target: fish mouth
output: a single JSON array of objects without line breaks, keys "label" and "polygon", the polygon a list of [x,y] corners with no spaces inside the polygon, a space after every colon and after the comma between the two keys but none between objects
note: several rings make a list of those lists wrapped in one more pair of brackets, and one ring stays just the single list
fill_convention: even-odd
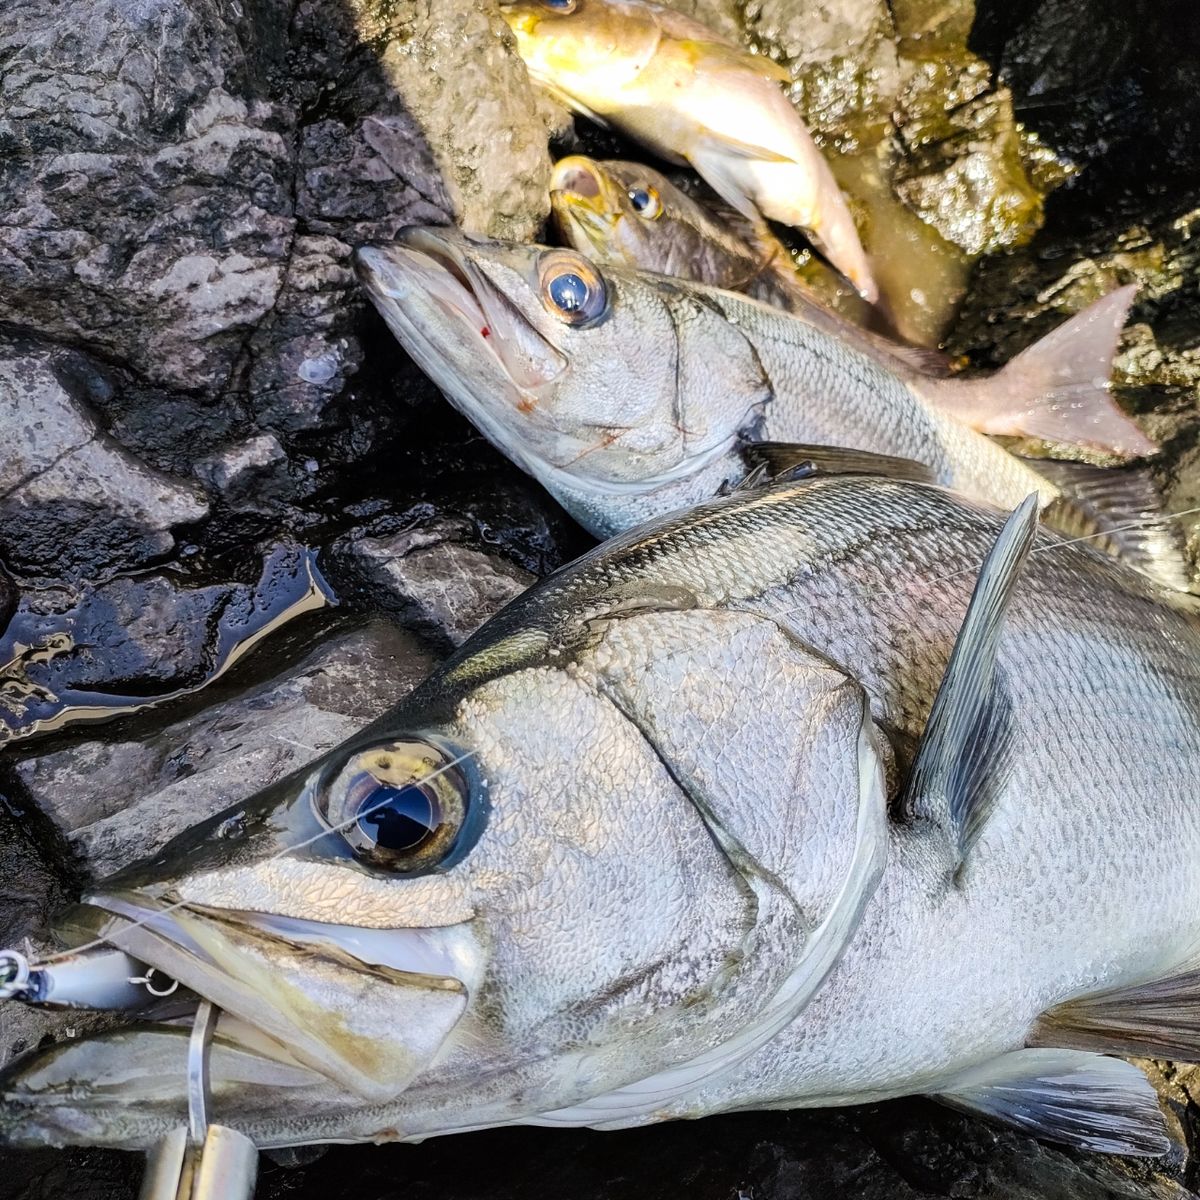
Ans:
[{"label": "fish mouth", "polygon": [[191,1024],[200,1000],[208,1000],[220,1011],[210,1064],[214,1119],[239,1126],[262,1146],[311,1142],[300,1127],[304,1113],[360,1109],[396,1100],[443,1049],[464,1014],[482,970],[482,954],[468,924],[426,929],[375,929],[320,923],[259,913],[170,904],[135,893],[92,895],[74,914],[73,936],[86,933],[127,955],[159,981],[176,980],[180,988],[147,1019],[59,1045],[11,1064],[0,1077],[0,1139],[12,1145],[85,1144],[144,1149],[187,1118],[186,1055]]},{"label": "fish mouth", "polygon": [[607,177],[588,159],[580,156],[569,156],[555,164],[550,179],[550,198],[552,210],[561,235],[579,250],[585,249],[578,233],[592,250],[604,256],[610,249],[610,244],[622,215],[619,202]]},{"label": "fish mouth", "polygon": [[[436,355],[449,339],[470,359],[483,360],[499,367],[518,395],[530,399],[564,373],[569,364],[567,358],[548,342],[472,260],[463,245],[431,228],[411,227],[400,230],[395,244],[361,247],[356,254],[356,268],[370,295],[397,336],[424,369],[426,364],[420,350],[423,343]],[[437,369],[426,371],[438,378]]]}]

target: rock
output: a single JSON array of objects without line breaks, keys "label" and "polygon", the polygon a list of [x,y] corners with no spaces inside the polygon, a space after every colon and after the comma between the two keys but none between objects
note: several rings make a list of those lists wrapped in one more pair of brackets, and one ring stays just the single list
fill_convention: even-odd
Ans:
[{"label": "rock", "polygon": [[1029,240],[1042,223],[1042,197],[1029,180],[1022,155],[1022,145],[1013,118],[1011,93],[1004,87],[974,98],[945,115],[950,131],[898,167],[895,184],[897,193],[917,215],[969,255],[977,256]]},{"label": "rock", "polygon": [[278,547],[266,558],[258,584],[230,583],[188,588],[163,573],[116,579],[94,588],[44,589],[27,593],[0,640],[0,745],[82,721],[102,720],[177,699],[218,678],[266,635],[300,615],[325,606],[333,599],[310,551],[287,545]]},{"label": "rock", "polygon": [[535,577],[503,559],[462,543],[472,532],[469,522],[441,519],[383,536],[369,536],[357,530],[334,546],[334,557],[343,572],[368,594],[373,605],[394,613],[405,624],[440,636],[454,646],[459,645],[489,617],[533,583]]},{"label": "rock", "polygon": [[53,752],[21,759],[14,768],[27,800],[53,821],[93,876],[102,876],[154,851],[179,832],[302,767],[397,703],[431,669],[432,661],[415,640],[386,621],[376,620],[329,636],[296,663],[269,680],[245,687],[197,712],[131,740],[108,738],[79,742]]},{"label": "rock", "polygon": [[115,569],[139,565],[169,552],[174,545],[173,527],[200,521],[209,510],[199,488],[169,478],[138,461],[102,434],[88,408],[89,393],[103,392],[109,387],[100,369],[78,353],[18,339],[0,339],[0,425],[6,450],[0,463],[0,552],[16,572],[33,574],[110,573]]},{"label": "rock", "polygon": [[[345,424],[338,397],[363,406],[351,383],[363,360],[363,342],[380,328],[361,296],[349,260],[355,244],[392,237],[403,224],[455,221],[482,232],[527,239],[537,233],[548,210],[548,109],[536,100],[505,24],[484,0],[357,0],[345,3],[265,1],[233,8],[214,0],[149,0],[132,8],[122,0],[20,0],[0,12],[0,46],[5,47],[5,107],[0,119],[0,208],[0,320],[91,350],[129,370],[107,405],[112,433],[173,469],[261,436],[275,436],[292,456],[291,437]],[[394,393],[412,389],[405,374],[400,384],[380,379],[372,417],[390,429],[403,426],[406,410]],[[289,499],[303,498],[322,484],[315,471],[292,470]],[[224,444],[195,448],[197,425],[224,426]],[[331,453],[352,447],[343,439],[326,441]],[[256,506],[238,489],[228,503]]]},{"label": "rock", "polygon": [[263,485],[269,482],[271,476],[286,468],[288,456],[275,434],[265,433],[229,447],[211,458],[197,462],[195,469],[197,476],[222,495],[225,501],[243,510],[249,508],[264,510],[262,493],[271,491]]}]

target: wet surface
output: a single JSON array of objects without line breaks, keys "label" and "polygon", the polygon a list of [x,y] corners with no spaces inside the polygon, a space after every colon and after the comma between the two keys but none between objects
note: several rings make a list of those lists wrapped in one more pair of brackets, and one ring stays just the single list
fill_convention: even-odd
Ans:
[{"label": "wet surface", "polygon": [[[456,221],[500,236],[535,237],[545,215],[548,129],[561,149],[629,159],[641,153],[612,135],[570,122],[531,89],[486,1],[256,0],[235,10],[204,0],[169,0],[159,5],[21,0],[0,13],[0,65],[9,102],[0,116],[0,204],[0,425],[7,451],[0,472],[0,741],[13,740],[0,759],[0,941],[35,932],[86,880],[295,769],[397,702],[439,657],[521,587],[589,546],[589,538],[440,399],[360,295],[349,264],[352,247],[412,223]],[[797,99],[868,222],[900,328],[995,366],[1098,295],[1128,281],[1142,286],[1118,364],[1119,395],[1166,450],[1156,469],[1173,509],[1200,505],[1200,56],[1200,19],[1191,0],[982,0],[962,3],[697,0],[686,6],[792,67]],[[618,1134],[513,1129],[406,1146],[334,1149],[305,1167],[264,1164],[259,1196],[367,1200],[528,1196],[802,1200],[812,1197],[1181,1197],[1196,1194],[1197,1168],[1182,1155],[1156,1167],[1068,1155],[917,1101],[834,1114],[748,1114]],[[138,1157],[87,1151],[3,1152],[0,1197],[120,1200],[137,1194]],[[63,1031],[63,1021],[15,1014],[0,1008],[0,1059]],[[339,608],[291,612],[308,588],[300,547],[310,547]],[[1189,1146],[1196,1133],[1189,1075],[1160,1080]],[[113,724],[52,733],[33,727],[101,708]],[[847,291],[791,237],[800,270],[830,293]],[[234,665],[235,650],[267,627],[275,632]]]}]

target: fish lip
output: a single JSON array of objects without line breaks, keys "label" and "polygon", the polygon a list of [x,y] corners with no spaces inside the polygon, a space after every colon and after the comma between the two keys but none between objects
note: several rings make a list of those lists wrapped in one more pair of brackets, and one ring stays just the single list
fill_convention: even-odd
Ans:
[{"label": "fish lip", "polygon": [[[355,253],[358,274],[374,297],[396,303],[403,309],[414,309],[422,295],[431,299],[451,323],[459,338],[473,353],[483,353],[501,369],[517,394],[517,403],[536,403],[537,392],[559,378],[570,364],[564,355],[551,345],[495,285],[455,240],[430,227],[412,226],[400,229],[392,246],[363,246]],[[536,348],[536,355],[520,353],[519,343]],[[420,335],[420,321],[408,319]]]},{"label": "fish lip", "polygon": [[[285,1049],[297,1063],[350,1094],[369,1101],[393,1100],[422,1074],[466,1012],[470,996],[481,980],[483,966],[470,923],[426,929],[367,929],[230,909],[213,909],[138,892],[109,891],[88,895],[83,902],[97,941],[124,951],[137,961],[178,981],[183,987]],[[358,1025],[353,1011],[335,1000],[351,978],[396,1006],[404,1037]],[[296,984],[316,970],[333,990],[314,1005]]]},{"label": "fish lip", "polygon": [[579,231],[595,251],[604,256],[623,216],[619,199],[614,195],[611,180],[590,160],[582,156],[568,156],[554,165],[550,182],[550,199],[552,210],[564,234],[569,237],[568,226]]}]

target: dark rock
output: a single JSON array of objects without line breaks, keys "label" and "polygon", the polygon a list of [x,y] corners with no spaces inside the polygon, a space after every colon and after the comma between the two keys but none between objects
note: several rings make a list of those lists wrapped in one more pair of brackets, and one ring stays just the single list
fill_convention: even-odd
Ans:
[{"label": "dark rock", "polygon": [[92,875],[101,876],[155,850],[177,833],[293,772],[354,733],[398,702],[430,669],[433,661],[414,639],[384,620],[377,620],[326,638],[299,662],[265,682],[247,686],[189,716],[131,740],[89,740],[19,762],[15,769],[28,801],[54,821]]},{"label": "dark rock", "polygon": [[463,543],[473,533],[469,522],[437,519],[384,536],[369,536],[361,531],[353,532],[334,546],[334,556],[343,571],[366,592],[375,606],[396,614],[404,623],[437,635],[456,647],[493,614],[528,587],[535,577],[501,558]]},{"label": "dark rock", "polygon": [[109,385],[100,369],[77,353],[21,340],[0,339],[0,424],[5,450],[0,466],[0,550],[15,571],[32,574],[109,573],[118,568],[139,565],[169,552],[174,545],[173,527],[200,521],[209,510],[199,487],[171,479],[132,457],[102,433],[87,406],[91,394],[105,393]]},{"label": "dark rock", "polygon": [[310,551],[282,545],[269,554],[257,584],[228,583],[186,588],[165,573],[119,578],[98,587],[45,589],[27,593],[0,641],[0,745],[81,721],[102,720],[181,697],[218,677],[268,633],[300,615],[326,605],[332,598]]}]

